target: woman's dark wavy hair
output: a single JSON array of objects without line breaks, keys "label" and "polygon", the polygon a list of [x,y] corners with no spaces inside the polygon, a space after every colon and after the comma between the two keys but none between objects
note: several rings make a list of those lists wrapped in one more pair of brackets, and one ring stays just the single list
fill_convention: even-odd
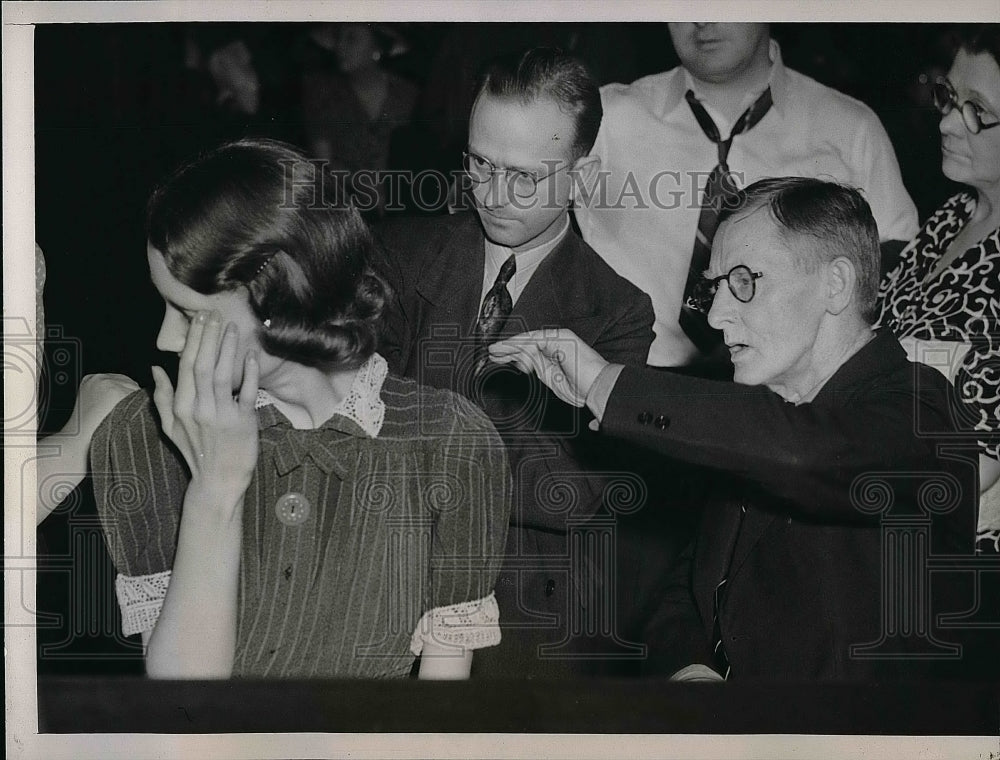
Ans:
[{"label": "woman's dark wavy hair", "polygon": [[171,276],[202,295],[247,288],[251,310],[270,326],[259,330],[260,345],[274,356],[326,370],[358,367],[374,352],[388,294],[386,284],[369,267],[373,246],[371,233],[355,208],[336,196],[335,187],[321,167],[290,145],[265,139],[245,139],[219,147],[178,170],[154,191],[147,208],[147,240],[163,255]]}]

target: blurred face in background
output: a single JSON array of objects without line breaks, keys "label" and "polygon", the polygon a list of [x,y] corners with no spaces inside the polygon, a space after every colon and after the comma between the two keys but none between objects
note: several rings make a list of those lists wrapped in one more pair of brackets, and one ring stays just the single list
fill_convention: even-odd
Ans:
[{"label": "blurred face in background", "polygon": [[[942,171],[949,179],[966,184],[978,189],[990,191],[995,198],[1000,194],[1000,127],[984,129],[974,135],[965,124],[960,107],[952,107],[950,112],[942,116],[940,124],[942,139]],[[960,49],[947,76],[959,103],[971,102],[976,108],[984,125],[995,122],[1000,116],[1000,66],[990,54],[984,52],[971,54]]]},{"label": "blurred face in background", "polygon": [[725,83],[737,77],[755,65],[766,65],[768,60],[769,40],[769,29],[767,24],[742,23],[699,23],[685,22],[668,24],[675,50],[683,65],[695,79],[713,83]]},{"label": "blurred face in background", "polygon": [[[575,118],[561,110],[555,100],[542,96],[526,104],[514,98],[498,97],[483,92],[474,104],[470,119],[468,151],[502,169],[492,175],[484,174],[471,186],[477,209],[487,237],[495,243],[515,249],[527,249],[542,244],[560,232],[574,189],[569,169],[573,167],[572,148],[575,137]],[[515,190],[524,188],[524,182],[516,179],[515,172],[522,172],[540,178],[530,195],[519,195]]]},{"label": "blurred face in background", "polygon": [[369,24],[359,23],[344,23],[335,25],[330,35],[333,51],[338,61],[339,67],[342,72],[349,74],[378,64],[381,58],[381,51],[376,37]]},{"label": "blurred face in background", "polygon": [[245,42],[240,39],[213,51],[208,59],[207,65],[217,89],[217,102],[232,108],[237,111],[248,114],[256,114],[260,106],[260,84],[258,75],[253,63],[250,51]]}]

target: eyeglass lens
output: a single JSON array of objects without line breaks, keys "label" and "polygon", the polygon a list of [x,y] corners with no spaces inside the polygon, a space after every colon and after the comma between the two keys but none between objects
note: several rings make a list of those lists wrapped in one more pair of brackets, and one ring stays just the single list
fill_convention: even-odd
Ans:
[{"label": "eyeglass lens", "polygon": [[495,174],[501,172],[505,175],[509,189],[516,195],[523,197],[531,196],[536,190],[536,179],[523,171],[497,168],[485,158],[471,153],[464,153],[464,168],[474,181],[481,183],[490,181]]},{"label": "eyeglass lens", "polygon": [[942,115],[948,115],[955,107],[960,105],[960,114],[966,127],[971,134],[978,134],[984,126],[974,105],[970,100],[959,104],[957,94],[948,82],[939,81],[934,83],[932,93],[935,106]]},{"label": "eyeglass lens", "polygon": [[697,309],[706,313],[710,309],[719,286],[722,280],[726,281],[731,292],[735,298],[744,303],[750,302],[755,294],[755,278],[751,270],[744,265],[739,265],[731,270],[727,275],[716,279],[704,279],[699,282],[692,296],[692,303]]},{"label": "eyeglass lens", "polygon": [[728,279],[729,286],[734,296],[739,300],[743,302],[748,302],[753,298],[755,287],[755,282],[751,271],[746,266],[738,266],[729,272]]}]

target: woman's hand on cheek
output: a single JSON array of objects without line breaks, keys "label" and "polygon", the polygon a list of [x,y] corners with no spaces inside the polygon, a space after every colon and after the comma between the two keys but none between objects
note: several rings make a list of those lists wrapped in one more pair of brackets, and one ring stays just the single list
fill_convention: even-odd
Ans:
[{"label": "woman's hand on cheek", "polygon": [[234,492],[241,496],[249,485],[258,457],[258,431],[254,405],[258,388],[259,370],[256,355],[249,351],[244,359],[243,381],[238,396],[233,397],[232,382],[239,340],[237,327],[230,322],[223,332],[220,314],[201,312],[192,320],[179,364],[176,391],[171,385],[166,373],[159,367],[153,367],[155,386],[154,401],[160,416],[163,431],[182,453],[191,472],[192,482],[211,491]]}]

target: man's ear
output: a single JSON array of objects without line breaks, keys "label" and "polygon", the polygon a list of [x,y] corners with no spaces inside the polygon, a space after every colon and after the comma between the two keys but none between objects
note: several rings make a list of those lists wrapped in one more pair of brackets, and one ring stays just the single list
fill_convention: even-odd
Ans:
[{"label": "man's ear", "polygon": [[601,165],[601,157],[596,155],[588,155],[577,159],[570,172],[571,184],[570,200],[574,205],[578,199],[589,197]]},{"label": "man's ear", "polygon": [[845,310],[852,301],[855,295],[857,286],[857,273],[854,263],[846,257],[837,257],[825,266],[826,280],[827,311],[832,314],[839,314]]}]

